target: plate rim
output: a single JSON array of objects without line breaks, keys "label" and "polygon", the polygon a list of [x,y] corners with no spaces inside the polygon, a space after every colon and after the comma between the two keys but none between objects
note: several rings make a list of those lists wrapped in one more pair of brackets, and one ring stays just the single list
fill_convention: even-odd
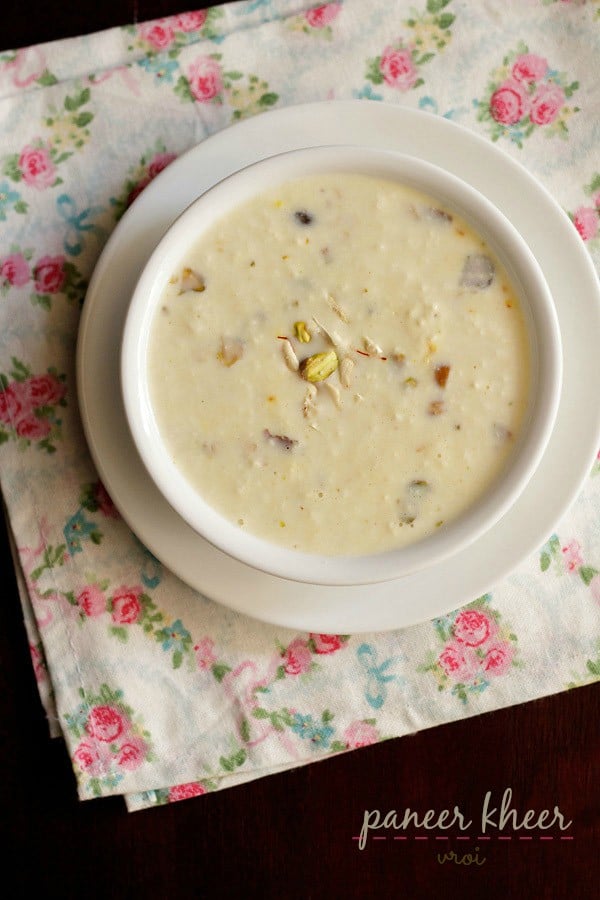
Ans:
[{"label": "plate rim", "polygon": [[[574,259],[582,282],[587,279],[600,300],[595,266],[566,214],[543,186],[521,164],[481,136],[453,122],[433,114],[375,101],[319,101],[289,106],[229,126],[186,151],[144,190],[114,229],[95,267],[82,311],[76,349],[76,372],[78,400],[85,436],[95,467],[126,523],[155,556],[188,585],[227,608],[273,625],[312,631],[351,633],[392,630],[422,622],[461,606],[489,590],[512,571],[546,538],[560,517],[569,509],[584,484],[600,442],[600,416],[588,435],[588,448],[578,447],[582,461],[575,477],[571,476],[569,489],[548,525],[536,529],[541,535],[522,542],[513,562],[499,574],[486,578],[482,571],[473,576],[473,589],[462,588],[463,598],[424,604],[421,612],[416,612],[406,595],[413,597],[437,575],[442,579],[449,564],[460,565],[466,555],[477,554],[502,526],[502,522],[451,561],[443,561],[425,572],[378,584],[348,587],[309,585],[265,574],[232,559],[210,545],[180,520],[181,532],[190,531],[199,554],[209,563],[204,584],[199,584],[197,572],[191,579],[189,568],[175,558],[175,548],[163,546],[140,519],[111,487],[116,482],[103,450],[99,450],[91,400],[86,354],[90,354],[94,319],[102,305],[99,300],[110,267],[124,252],[124,236],[138,228],[152,206],[159,206],[184,171],[218,156],[220,165],[240,168],[247,163],[231,150],[242,144],[244,157],[252,147],[252,159],[260,159],[279,150],[262,151],[280,140],[289,139],[281,126],[293,124],[292,132],[307,121],[311,128],[324,128],[323,115],[330,128],[335,121],[340,128],[338,144],[349,143],[346,135],[360,122],[374,118],[374,124],[385,125],[400,142],[399,152],[414,153],[405,147],[406,133],[417,134],[416,144],[439,133],[449,135],[472,154],[483,150],[485,164],[496,162],[526,183],[530,191],[549,206],[563,235],[562,244]],[[366,596],[377,601],[378,615],[357,615],[357,604],[364,606]],[[269,588],[286,595],[283,605],[268,599]],[[187,198],[187,205],[216,180],[212,169],[207,186]],[[399,607],[397,617],[381,607],[390,600]],[[600,333],[600,314],[595,307],[596,324],[585,333]],[[296,136],[290,149],[324,142],[320,139],[298,145]],[[138,466],[143,466],[129,434],[129,442]],[[527,490],[514,507],[521,508],[531,492]],[[369,142],[380,147],[382,138],[371,134]],[[334,600],[337,612],[322,607]],[[240,583],[251,589],[248,595],[238,590]],[[310,599],[312,608],[306,619],[306,601]],[[274,118],[280,119],[279,130],[272,128]],[[534,253],[530,235],[523,235]],[[463,178],[452,163],[451,172]],[[557,309],[562,335],[562,313]],[[562,395],[559,416],[566,400]],[[427,155],[426,161],[441,164]],[[173,219],[186,207],[181,205]],[[550,450],[546,450],[540,469]],[[514,508],[506,516],[514,517]],[[553,295],[557,286],[550,284]],[[118,370],[116,376],[120,393]]]}]

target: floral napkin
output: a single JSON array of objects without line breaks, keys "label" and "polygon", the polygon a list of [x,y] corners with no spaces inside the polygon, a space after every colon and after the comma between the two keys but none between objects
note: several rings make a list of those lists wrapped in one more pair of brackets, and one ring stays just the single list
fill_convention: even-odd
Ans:
[{"label": "floral napkin", "polygon": [[88,280],[109,233],[136,196],[180,153],[237,119],[284,105],[319,99],[369,98],[445,116],[494,142],[526,166],[557,199],[600,265],[600,202],[599,115],[600,3],[508,0],[480,5],[452,0],[349,0],[316,6],[301,0],[248,0],[129,27],[0,54],[0,473],[33,663],[52,733],[64,737],[82,799],[123,793],[130,811],[201,794],[442,723],[565,690],[600,678],[600,463],[596,463],[577,502],[543,547],[493,591],[448,616],[397,632],[354,636],[295,633],[246,619],[198,595],[165,569],[127,528],[93,469],[79,421],[74,366],[77,327]]}]

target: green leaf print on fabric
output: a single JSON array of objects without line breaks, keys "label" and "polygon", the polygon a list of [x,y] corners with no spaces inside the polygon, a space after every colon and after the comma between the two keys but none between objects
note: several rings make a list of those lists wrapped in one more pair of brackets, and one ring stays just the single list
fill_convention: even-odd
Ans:
[{"label": "green leaf print on fabric", "polygon": [[595,659],[588,658],[585,664],[585,671],[575,676],[573,680],[566,685],[567,689],[571,689],[600,681],[600,643],[598,643],[597,650],[597,655]]}]

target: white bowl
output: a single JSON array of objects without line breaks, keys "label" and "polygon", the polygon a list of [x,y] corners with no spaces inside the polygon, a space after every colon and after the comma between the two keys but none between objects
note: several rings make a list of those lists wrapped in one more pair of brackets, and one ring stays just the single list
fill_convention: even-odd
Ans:
[{"label": "white bowl", "polygon": [[[231,175],[203,194],[173,223],[149,259],[137,283],[127,314],[121,349],[121,377],[125,411],[135,445],[150,476],[167,501],[192,528],[219,549],[253,567],[284,578],[316,584],[343,585],[366,584],[394,579],[433,565],[463,549],[492,527],[509,509],[522,492],[540,462],[553,428],[560,396],[562,372],[562,354],[559,327],[552,297],[542,272],[524,240],[501,212],[474,188],[436,166],[399,153],[354,146],[329,146],[295,150],[265,159]],[[408,546],[376,554],[330,556],[300,552],[268,541],[247,532],[210,506],[185,478],[168,453],[153,411],[147,376],[147,354],[151,325],[165,285],[187,250],[215,221],[252,197],[298,176],[349,171],[394,180],[412,186],[452,209],[478,232],[498,257],[518,293],[530,335],[531,373],[529,406],[522,430],[505,471],[476,504],[436,533]]]}]

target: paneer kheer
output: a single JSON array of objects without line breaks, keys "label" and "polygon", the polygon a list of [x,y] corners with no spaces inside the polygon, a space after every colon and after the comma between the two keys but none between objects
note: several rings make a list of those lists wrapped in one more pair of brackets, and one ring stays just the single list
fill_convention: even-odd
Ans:
[{"label": "paneer kheer", "polygon": [[530,388],[530,345],[526,320],[517,295],[498,259],[474,229],[443,204],[405,185],[369,176],[340,173],[302,177],[246,202],[218,221],[185,253],[164,290],[153,321],[148,360],[151,398],[158,425],[173,460],[199,494],[223,515],[254,534],[294,549],[327,554],[364,554],[396,548],[430,535],[468,509],[485,493],[505,468],[525,419]]}]

